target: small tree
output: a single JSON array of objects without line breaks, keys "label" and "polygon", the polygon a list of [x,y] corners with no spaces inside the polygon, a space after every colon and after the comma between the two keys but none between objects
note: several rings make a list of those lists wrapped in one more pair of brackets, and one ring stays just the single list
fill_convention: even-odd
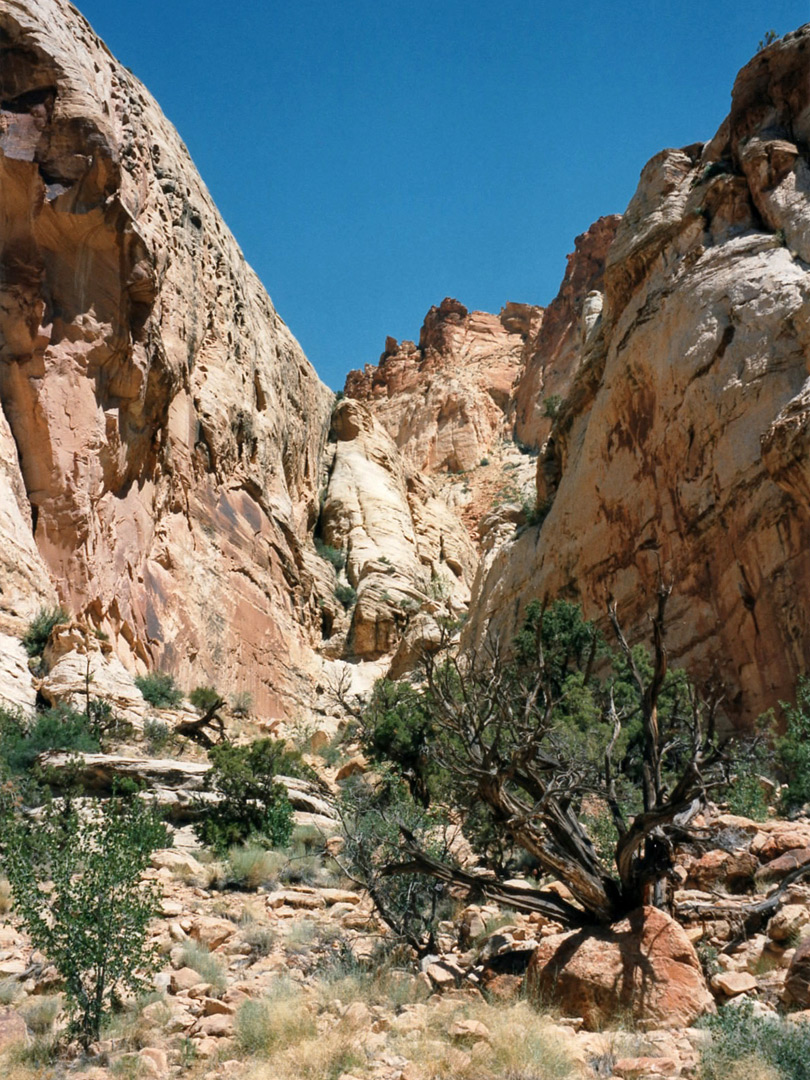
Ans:
[{"label": "small tree", "polygon": [[229,742],[224,742],[209,749],[210,770],[206,777],[206,789],[219,796],[215,804],[201,803],[200,808],[204,813],[194,827],[195,834],[201,842],[224,854],[229,847],[254,836],[262,838],[269,846],[286,847],[292,835],[293,817],[285,786],[276,779],[278,774],[305,776],[309,771],[297,752],[289,751],[282,740],[260,739],[246,745],[237,746]]},{"label": "small tree", "polygon": [[[479,891],[524,910],[537,910],[569,926],[613,923],[644,903],[667,905],[666,882],[674,866],[673,845],[703,801],[708,787],[721,780],[723,757],[714,738],[714,703],[703,701],[681,673],[668,673],[663,621],[670,589],[661,585],[652,621],[653,651],[651,659],[629,646],[612,603],[608,613],[619,647],[618,655],[596,662],[605,647],[594,626],[584,621],[577,606],[558,601],[545,611],[537,605],[529,609],[524,627],[508,657],[493,647],[484,656],[431,653],[424,658],[424,686],[419,695],[419,713],[427,719],[428,743],[422,750],[447,779],[447,796],[457,808],[477,806],[488,814],[491,827],[530,855],[541,872],[565,883],[577,903],[573,905],[549,890],[506,899],[507,887],[480,884]],[[459,874],[420,849],[420,845],[405,835],[406,862],[388,867],[388,873],[416,870],[465,885]],[[593,668],[609,669],[597,679]],[[594,820],[593,806],[603,809]]]},{"label": "small tree", "polygon": [[156,811],[136,796],[117,796],[95,803],[91,812],[80,814],[70,800],[48,803],[41,818],[35,821],[7,812],[3,821],[2,862],[13,892],[14,906],[33,942],[53,963],[64,980],[72,1032],[86,1049],[98,1037],[103,1017],[121,991],[141,988],[157,957],[146,941],[147,924],[156,912],[159,894],[156,886],[139,880],[153,850],[167,843],[167,832]]}]

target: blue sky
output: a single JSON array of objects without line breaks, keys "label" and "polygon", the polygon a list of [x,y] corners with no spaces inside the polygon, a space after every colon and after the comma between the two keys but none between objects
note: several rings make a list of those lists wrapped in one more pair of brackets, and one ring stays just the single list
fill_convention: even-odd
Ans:
[{"label": "blue sky", "polygon": [[349,369],[377,361],[387,335],[416,339],[426,309],[449,294],[471,308],[496,311],[508,300],[545,304],[555,296],[575,236],[600,215],[624,210],[646,160],[660,149],[710,138],[727,112],[734,77],[770,27],[783,34],[810,20],[810,1],[708,0],[553,3],[408,0],[287,0],[78,0],[78,5],[118,58],[142,79],[180,131],[216,203],[284,318],[324,380],[337,390]]}]

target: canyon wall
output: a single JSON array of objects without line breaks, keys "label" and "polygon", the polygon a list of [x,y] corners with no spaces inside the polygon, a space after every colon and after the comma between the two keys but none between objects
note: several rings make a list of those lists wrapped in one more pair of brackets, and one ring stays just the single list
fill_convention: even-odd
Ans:
[{"label": "canyon wall", "polygon": [[592,295],[578,298],[584,325],[573,347],[569,318],[551,335],[548,309],[541,332],[546,337],[516,390],[519,424],[534,432],[540,364],[566,353],[572,381],[553,422],[538,468],[538,498],[549,511],[542,524],[510,537],[481,562],[473,596],[467,642],[513,632],[530,597],[578,599],[590,617],[603,617],[608,596],[614,596],[624,623],[642,640],[659,572],[674,585],[667,632],[671,654],[699,675],[725,685],[730,710],[744,722],[793,692],[810,659],[810,611],[803,598],[810,586],[809,474],[810,360],[810,27],[805,27],[762,50],[740,73],[735,83],[730,116],[710,142],[659,153],[645,166],[635,195],[617,227]]},{"label": "canyon wall", "polygon": [[3,442],[1,630],[14,633],[41,604],[58,599],[109,638],[130,669],[161,666],[188,680],[250,691],[262,708],[284,710],[311,656],[310,639],[320,636],[316,584],[303,549],[317,517],[321,459],[333,401],[276,311],[219,215],[182,142],[142,84],[117,62],[72,5],[62,0],[1,0],[0,19],[0,436]]}]

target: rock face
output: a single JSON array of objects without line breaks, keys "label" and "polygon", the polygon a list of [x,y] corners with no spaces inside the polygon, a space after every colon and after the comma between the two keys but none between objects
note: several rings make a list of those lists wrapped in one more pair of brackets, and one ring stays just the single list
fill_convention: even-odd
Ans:
[{"label": "rock face", "polygon": [[[474,591],[468,641],[480,640],[489,629],[511,637],[529,598],[563,596],[580,601],[589,617],[604,616],[606,595],[615,596],[623,623],[641,635],[659,570],[675,584],[667,628],[670,654],[700,675],[716,674],[728,689],[730,708],[744,721],[794,694],[797,675],[808,670],[810,615],[803,599],[810,581],[809,477],[810,211],[807,195],[810,84],[806,78],[810,25],[764,49],[742,70],[735,84],[731,114],[711,142],[659,153],[649,162],[605,257],[601,309],[585,311],[579,346],[574,348],[571,318],[561,321],[562,341],[543,340],[544,355],[567,354],[576,374],[557,418],[538,471],[538,497],[552,505],[542,525],[508,541],[483,564]],[[531,426],[531,400],[518,413]],[[518,386],[517,401],[538,396]],[[539,384],[527,366],[528,387]]]},{"label": "rock face", "polygon": [[388,338],[378,366],[367,365],[364,370],[348,373],[345,395],[370,404],[377,418],[413,469],[423,472],[464,472],[477,466],[498,436],[511,431],[512,392],[522,366],[525,341],[542,323],[542,309],[521,304],[508,304],[499,316],[468,310],[456,300],[447,298],[437,307],[430,308],[421,331],[419,344]]},{"label": "rock face", "polygon": [[714,1011],[713,999],[706,986],[696,953],[680,925],[658,909],[645,906],[605,931],[585,931],[551,936],[544,939],[534,953],[527,972],[527,986],[531,994],[544,1000],[557,1002],[565,1015],[583,1017],[587,1029],[596,1030],[619,1015],[629,1016],[638,1023],[666,1027],[690,1026],[701,1014]]},{"label": "rock face", "polygon": [[141,83],[116,62],[74,7],[63,0],[0,0],[0,441],[1,629],[13,631],[41,605],[56,597],[108,634],[127,666],[163,666],[181,677],[251,691],[260,708],[280,710],[296,688],[294,670],[305,667],[308,637],[318,624],[318,606],[301,548],[316,518],[320,462],[332,402],[224,225],[176,132]]},{"label": "rock face", "polygon": [[336,407],[332,423],[333,453],[320,524],[324,542],[345,555],[347,580],[358,594],[345,647],[351,655],[373,659],[394,651],[402,635],[423,607],[428,611],[442,598],[458,613],[467,605],[476,563],[476,552],[465,529],[440,497],[430,479],[409,470],[389,435],[364,404],[347,398]]}]

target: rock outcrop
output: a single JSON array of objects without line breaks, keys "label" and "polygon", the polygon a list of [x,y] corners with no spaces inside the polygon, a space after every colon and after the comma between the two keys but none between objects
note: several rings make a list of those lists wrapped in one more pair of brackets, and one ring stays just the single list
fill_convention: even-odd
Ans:
[{"label": "rock outcrop", "polygon": [[67,0],[1,0],[0,19],[0,444],[4,449],[0,474],[0,630],[15,631],[41,605],[56,597],[108,635],[127,667],[163,666],[182,678],[250,691],[261,708],[287,710],[319,620],[316,591],[301,550],[317,516],[320,463],[332,402],[223,223],[184,146],[143,85],[117,62]]},{"label": "rock outcrop", "polygon": [[538,946],[527,970],[527,986],[530,994],[544,1001],[556,1001],[565,1014],[582,1017],[587,1028],[598,1031],[608,1019],[623,1013],[640,1025],[668,1027],[689,1026],[702,1014],[715,1011],[714,1001],[706,986],[696,953],[681,927],[662,911],[648,907],[639,910],[607,931],[571,933],[546,937]]},{"label": "rock outcrop", "polygon": [[[576,375],[557,416],[538,473],[538,498],[550,509],[542,525],[509,539],[482,565],[471,605],[470,641],[492,631],[510,637],[529,598],[561,596],[581,601],[588,617],[604,616],[607,595],[614,595],[622,621],[640,636],[659,572],[674,583],[667,638],[672,656],[701,676],[713,675],[725,684],[730,708],[744,721],[794,694],[797,676],[808,669],[810,614],[802,600],[810,582],[810,539],[808,471],[810,320],[810,207],[807,196],[810,84],[806,78],[810,25],[763,49],[737,76],[730,115],[711,142],[659,153],[643,168],[640,183],[606,253],[600,311],[584,312],[579,348],[572,348],[572,320],[561,320],[562,344],[546,341],[544,351],[568,355]],[[527,367],[528,386],[538,382]]]},{"label": "rock outcrop", "polygon": [[422,472],[465,472],[476,467],[499,436],[510,435],[513,389],[522,368],[525,341],[542,322],[542,309],[523,304],[507,304],[499,316],[477,311],[470,312],[456,300],[448,298],[428,312],[417,343],[388,338],[379,365],[348,373],[345,395],[368,403],[412,469]]},{"label": "rock outcrop", "polygon": [[[430,478],[409,470],[389,435],[364,404],[348,398],[337,405],[332,422],[332,457],[320,524],[323,540],[345,558],[347,580],[357,595],[344,648],[350,655],[374,659],[395,651],[404,632],[423,608],[429,613],[438,601],[446,601],[457,614],[466,607],[476,564],[476,552],[465,529],[438,494]],[[431,632],[429,623],[423,627],[428,636]]]}]

